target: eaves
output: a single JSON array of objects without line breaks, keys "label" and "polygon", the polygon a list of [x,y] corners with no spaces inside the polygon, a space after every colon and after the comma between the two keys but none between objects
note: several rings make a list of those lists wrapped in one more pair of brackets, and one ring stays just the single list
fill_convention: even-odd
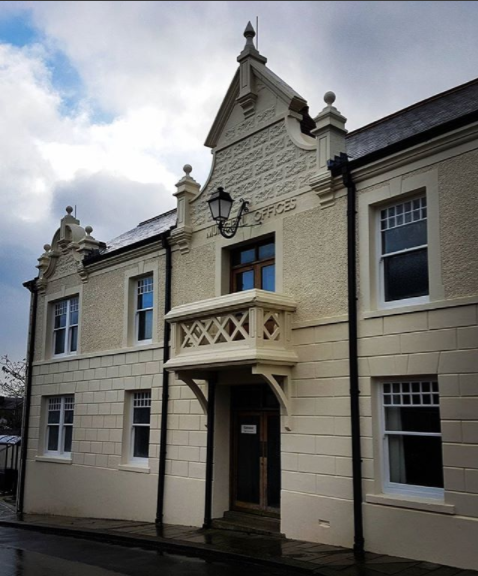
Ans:
[{"label": "eaves", "polygon": [[138,242],[118,249],[109,253],[93,255],[83,261],[83,265],[87,269],[88,273],[92,273],[101,270],[123,263],[128,262],[136,258],[146,256],[164,249],[164,243],[171,232],[169,230]]},{"label": "eaves", "polygon": [[446,131],[441,127],[441,131],[431,130],[356,160],[350,159],[349,166],[357,183],[388,173],[403,166],[412,164],[429,157],[476,140],[478,145],[478,113],[474,114],[474,120],[463,125],[455,125],[454,129],[449,127]]}]

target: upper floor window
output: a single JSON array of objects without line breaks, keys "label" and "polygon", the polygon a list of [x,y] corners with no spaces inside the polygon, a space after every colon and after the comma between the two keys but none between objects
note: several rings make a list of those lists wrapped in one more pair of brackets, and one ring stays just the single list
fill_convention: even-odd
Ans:
[{"label": "upper floor window", "polygon": [[401,381],[401,382],[384,382],[382,390],[384,455],[384,491],[402,494],[408,494],[427,497],[443,497],[443,465],[438,385],[437,381]]},{"label": "upper floor window", "polygon": [[54,355],[60,355],[76,353],[78,346],[78,331],[79,309],[79,298],[76,296],[72,298],[59,301],[54,304],[54,343],[53,345]]},{"label": "upper floor window", "polygon": [[136,341],[143,343],[148,343],[152,341],[153,311],[153,276],[149,276],[137,280],[136,287]]},{"label": "upper floor window", "polygon": [[275,291],[275,242],[270,239],[256,244],[246,246],[232,251],[231,256],[231,273],[232,271],[231,286],[232,292],[242,291],[256,288],[271,291]]},{"label": "upper floor window", "polygon": [[427,221],[427,200],[425,195],[391,205],[380,210],[379,215],[380,248],[379,253],[380,283],[382,301],[386,305],[391,302],[407,300],[407,303],[417,303],[429,294],[428,258]]},{"label": "upper floor window", "polygon": [[70,456],[72,449],[73,420],[74,418],[74,396],[58,396],[48,398],[46,441],[46,453],[61,456]]}]

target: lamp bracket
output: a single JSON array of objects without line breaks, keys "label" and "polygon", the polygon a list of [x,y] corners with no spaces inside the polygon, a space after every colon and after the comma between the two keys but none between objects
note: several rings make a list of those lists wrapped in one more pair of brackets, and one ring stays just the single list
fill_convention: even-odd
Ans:
[{"label": "lamp bracket", "polygon": [[[241,219],[243,214],[249,212],[249,202],[241,198],[241,206],[238,213],[236,217],[225,222],[219,222],[218,227],[220,234],[224,237],[229,239],[234,237],[237,231]],[[245,228],[245,225],[240,226]]]}]

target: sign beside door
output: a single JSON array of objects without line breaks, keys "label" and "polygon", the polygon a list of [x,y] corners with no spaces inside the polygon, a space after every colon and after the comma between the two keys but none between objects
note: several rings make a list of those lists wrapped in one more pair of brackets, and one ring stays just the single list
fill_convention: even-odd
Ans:
[{"label": "sign beside door", "polygon": [[257,426],[255,425],[243,425],[245,424],[241,425],[241,434],[257,434]]}]

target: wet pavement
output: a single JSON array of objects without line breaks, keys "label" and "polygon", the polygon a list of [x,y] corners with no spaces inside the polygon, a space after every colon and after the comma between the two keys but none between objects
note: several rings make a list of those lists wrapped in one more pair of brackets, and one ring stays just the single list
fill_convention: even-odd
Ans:
[{"label": "wet pavement", "polygon": [[[113,564],[92,563],[100,572],[87,572],[93,576],[112,573],[141,575],[153,573],[148,571],[164,566],[164,570],[155,573],[164,574],[244,574],[246,565],[248,574],[289,574],[317,574],[328,576],[478,576],[478,572],[408,559],[368,553],[358,559],[350,549],[287,539],[278,535],[263,535],[215,529],[205,530],[189,527],[165,525],[161,529],[150,523],[35,515],[25,515],[22,522],[17,520],[13,509],[0,501],[0,526],[12,528],[16,538],[23,543],[28,543],[28,548],[7,544],[7,550],[24,550],[25,554],[45,554],[43,544],[38,547],[36,541],[43,542],[49,551],[50,562],[61,557],[63,561],[81,561],[88,565],[95,546],[109,546],[120,551],[117,556],[126,559],[118,565],[113,554]],[[68,546],[61,544],[61,550],[70,550],[75,546],[83,547],[84,555],[78,560],[57,553],[59,540],[70,542]],[[135,572],[127,572],[129,559],[137,556],[139,550],[143,556],[145,571],[138,571],[143,561],[133,562]],[[153,559],[169,562],[154,569]],[[47,576],[57,575],[53,563]],[[75,574],[63,566],[61,574]],[[4,576],[2,565],[3,555],[0,559],[0,576]],[[9,576],[17,572],[5,572],[5,576]],[[3,536],[0,545],[3,551],[4,542]],[[240,571],[233,572],[239,565]],[[42,565],[38,558],[38,566]]]},{"label": "wet pavement", "polygon": [[[0,576],[112,576],[116,575],[137,576],[161,575],[167,576],[244,576],[244,566],[209,561],[132,547],[126,547],[16,529],[0,528]],[[284,575],[284,571],[266,570],[262,567],[248,566],[247,571],[249,576],[267,576]]]}]

